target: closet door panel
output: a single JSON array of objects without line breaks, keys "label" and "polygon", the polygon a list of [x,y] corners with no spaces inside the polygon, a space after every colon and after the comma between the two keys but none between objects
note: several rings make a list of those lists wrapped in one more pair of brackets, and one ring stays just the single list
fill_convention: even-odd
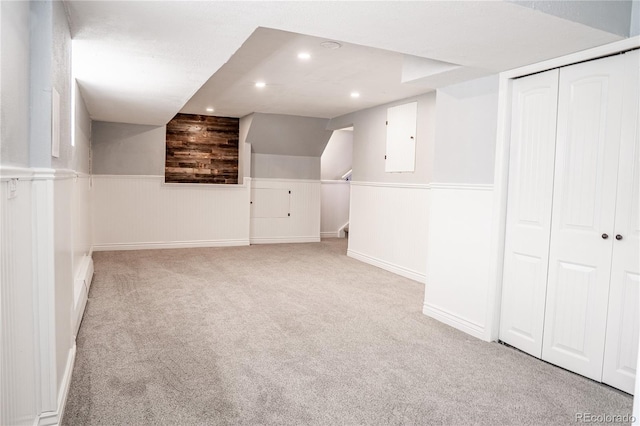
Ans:
[{"label": "closet door panel", "polygon": [[603,375],[603,382],[630,393],[634,393],[634,385],[636,374],[636,364],[638,357],[638,336],[640,328],[639,310],[640,300],[640,125],[639,91],[640,55],[638,51],[625,54],[627,77],[622,115],[622,125],[615,221],[615,233],[623,238],[613,241],[613,253]]},{"label": "closet door panel", "polygon": [[624,69],[622,58],[618,56],[561,68],[560,73],[552,225],[542,358],[563,367],[596,380],[601,380],[605,339],[612,247],[614,236],[613,228],[615,209],[623,86],[622,78]]},{"label": "closet door panel", "polygon": [[558,81],[559,69],[514,80],[513,87],[510,162],[505,250],[500,339],[536,357],[541,357],[549,248],[556,131]]}]

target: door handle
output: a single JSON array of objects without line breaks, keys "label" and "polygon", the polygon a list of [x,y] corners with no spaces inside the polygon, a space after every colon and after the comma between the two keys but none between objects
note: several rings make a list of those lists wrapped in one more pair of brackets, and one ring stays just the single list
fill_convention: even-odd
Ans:
[{"label": "door handle", "polygon": [[619,234],[618,233],[615,237],[616,240],[622,240],[623,238],[623,236]]},{"label": "door handle", "polygon": [[601,239],[608,239],[609,236],[607,235],[609,234],[603,233],[601,237],[603,238]]}]

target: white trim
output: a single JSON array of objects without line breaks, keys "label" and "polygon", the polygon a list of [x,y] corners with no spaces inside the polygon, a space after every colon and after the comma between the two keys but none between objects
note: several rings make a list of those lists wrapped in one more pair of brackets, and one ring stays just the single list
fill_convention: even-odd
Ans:
[{"label": "white trim", "polygon": [[560,57],[510,70],[500,73],[500,79],[504,77],[509,79],[520,77],[561,67],[618,53],[638,48],[640,47],[640,36],[636,36],[625,39]]},{"label": "white trim", "polygon": [[97,244],[92,247],[92,252],[103,251],[115,251],[136,250],[159,249],[193,248],[210,247],[244,246],[249,245],[249,240],[241,239],[228,239],[224,240],[205,240],[183,241],[159,242],[118,243]]},{"label": "white trim", "polygon": [[300,236],[298,237],[275,237],[255,238],[251,238],[250,241],[251,244],[268,244],[291,243],[307,243],[320,242],[320,236]]},{"label": "white trim", "polygon": [[82,172],[79,172],[69,169],[33,168],[8,166],[0,166],[0,180],[4,181],[12,179],[16,179],[28,181],[35,180],[55,180],[71,178],[81,178],[90,177],[90,175]]},{"label": "white trim", "polygon": [[351,183],[351,181],[341,180],[320,180],[321,184],[347,184],[347,185]]},{"label": "white trim", "polygon": [[199,183],[194,183],[164,182],[165,175],[124,175],[102,174],[94,174],[91,176],[95,179],[130,179],[161,180],[161,185],[168,187],[199,187],[204,188],[227,189],[243,189],[248,187],[249,178],[244,178],[245,182],[241,184],[221,184]]},{"label": "white trim", "polygon": [[33,169],[24,167],[8,166],[0,166],[0,178],[3,182],[4,180],[17,179],[29,179],[29,180],[33,177],[34,173]]},{"label": "white trim", "polygon": [[431,183],[429,188],[436,190],[470,190],[489,191],[493,191],[493,184],[482,184],[460,183]]},{"label": "white trim", "polygon": [[69,169],[53,169],[53,175],[55,180],[59,180],[76,178],[78,177],[78,173],[76,171]]},{"label": "white trim", "polygon": [[425,189],[430,189],[432,185],[428,184],[406,183],[377,182],[355,181],[351,181],[351,185],[356,186],[386,187],[395,188]]},{"label": "white trim", "polygon": [[321,232],[320,233],[320,237],[323,238],[340,238],[340,231],[338,230],[339,231]]},{"label": "white trim", "polygon": [[349,249],[347,252],[347,256],[363,262],[396,274],[422,283],[426,283],[426,275],[416,271],[376,258]]},{"label": "white trim", "polygon": [[482,340],[485,340],[485,329],[480,325],[460,317],[447,311],[429,304],[424,304],[423,313],[428,316],[448,325]]},{"label": "white trim", "polygon": [[489,285],[487,297],[487,310],[484,340],[493,341],[499,338],[501,300],[506,218],[508,173],[510,138],[511,90],[511,80],[515,78],[605,56],[611,55],[640,47],[640,35],[630,38],[572,54],[503,72],[499,76],[497,139],[496,144],[494,178],[492,236],[490,254],[490,262]]},{"label": "white trim", "polygon": [[38,425],[42,426],[59,425],[62,421],[70,388],[70,387],[77,348],[75,342],[69,352],[65,369],[57,400],[57,407],[56,411],[52,411],[41,413],[38,420]]},{"label": "white trim", "polygon": [[92,174],[93,178],[116,179],[164,179],[164,175],[124,175],[104,174]]},{"label": "white trim", "polygon": [[319,179],[296,179],[274,178],[258,178],[254,177],[250,179],[255,182],[284,182],[288,183],[290,182],[311,183],[319,183],[322,181]]}]

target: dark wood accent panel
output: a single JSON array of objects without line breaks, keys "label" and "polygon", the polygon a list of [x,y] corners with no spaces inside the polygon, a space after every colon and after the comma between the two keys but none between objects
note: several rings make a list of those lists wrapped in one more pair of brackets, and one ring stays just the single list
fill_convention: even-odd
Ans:
[{"label": "dark wood accent panel", "polygon": [[172,183],[202,183],[225,184],[238,184],[238,178],[239,118],[232,118],[185,114],[177,114],[166,126],[165,182]]}]

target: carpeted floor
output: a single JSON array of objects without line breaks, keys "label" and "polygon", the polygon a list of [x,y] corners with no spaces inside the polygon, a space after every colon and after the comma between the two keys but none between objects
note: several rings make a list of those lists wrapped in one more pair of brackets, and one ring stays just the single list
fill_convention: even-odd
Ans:
[{"label": "carpeted floor", "polygon": [[184,425],[229,425],[483,424],[573,424],[577,413],[606,414],[631,414],[632,397],[496,343],[485,343],[422,315],[423,285],[346,257],[346,240],[333,239],[311,244],[289,244],[228,248],[102,252],[94,253],[95,274],[83,323],[78,338],[78,350],[64,421],[64,425],[134,425],[149,424]]}]

